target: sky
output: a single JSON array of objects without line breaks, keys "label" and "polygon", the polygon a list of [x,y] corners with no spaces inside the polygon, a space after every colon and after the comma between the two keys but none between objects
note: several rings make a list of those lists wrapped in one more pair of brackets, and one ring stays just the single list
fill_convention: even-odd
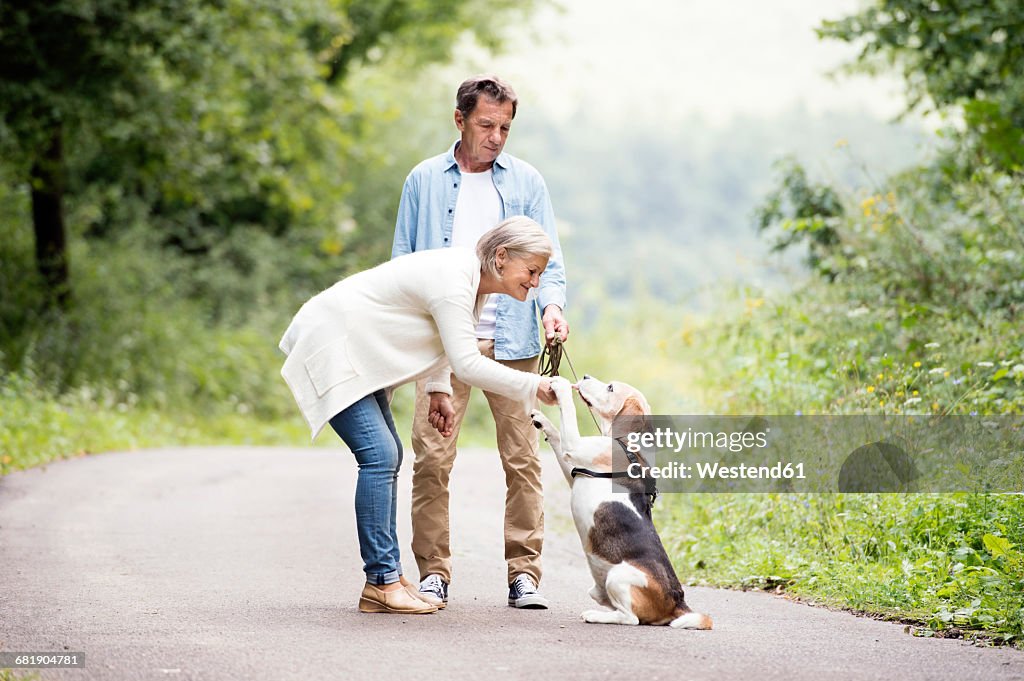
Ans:
[{"label": "sky", "polygon": [[627,119],[641,108],[655,115],[675,119],[696,114],[712,125],[725,125],[733,116],[769,116],[801,106],[814,113],[829,111],[861,112],[884,121],[893,118],[904,106],[898,79],[843,76],[832,80],[827,74],[856,55],[856,48],[837,41],[820,42],[813,30],[825,18],[840,18],[856,11],[861,2],[850,0],[561,0],[562,12],[546,7],[533,14],[528,25],[511,27],[507,53],[494,59],[470,48],[460,50],[453,69],[460,74],[472,69],[493,70],[514,85],[523,102],[541,102],[545,113],[567,119],[582,106],[614,119]]}]

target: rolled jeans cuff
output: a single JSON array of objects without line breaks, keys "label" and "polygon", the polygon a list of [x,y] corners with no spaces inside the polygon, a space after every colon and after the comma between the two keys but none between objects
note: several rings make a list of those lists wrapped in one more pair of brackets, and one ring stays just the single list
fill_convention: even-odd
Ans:
[{"label": "rolled jeans cuff", "polygon": [[400,581],[401,571],[395,570],[384,573],[366,573],[366,579],[367,583],[377,586],[382,586]]}]

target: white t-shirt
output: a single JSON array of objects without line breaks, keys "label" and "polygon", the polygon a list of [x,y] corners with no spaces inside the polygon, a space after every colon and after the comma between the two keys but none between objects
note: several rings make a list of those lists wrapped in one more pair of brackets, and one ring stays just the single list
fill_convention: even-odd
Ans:
[{"label": "white t-shirt", "polygon": [[[451,246],[456,247],[466,247],[474,250],[480,237],[499,223],[502,212],[501,198],[493,182],[493,170],[477,173],[461,172],[461,182],[455,210]],[[482,312],[476,330],[477,338],[493,339],[495,335],[497,301],[492,295]]]}]

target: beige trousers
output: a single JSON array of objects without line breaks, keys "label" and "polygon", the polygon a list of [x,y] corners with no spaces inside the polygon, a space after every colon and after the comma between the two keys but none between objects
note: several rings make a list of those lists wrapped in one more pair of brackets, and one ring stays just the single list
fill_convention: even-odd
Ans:
[{"label": "beige trousers", "polygon": [[[449,526],[449,476],[457,454],[456,443],[472,388],[452,375],[453,406],[457,414],[452,437],[444,438],[427,421],[429,398],[425,392],[425,380],[417,383],[412,445],[415,454],[412,497],[412,547],[421,579],[429,574],[437,574],[450,584],[452,567]],[[544,513],[537,432],[520,402],[494,393],[484,391],[496,424],[497,444],[505,476],[507,490],[505,503],[504,540],[509,584],[517,574],[527,574],[540,584]],[[538,357],[520,360],[498,361],[509,368],[537,373]],[[478,340],[480,353],[494,359],[494,340]]]}]

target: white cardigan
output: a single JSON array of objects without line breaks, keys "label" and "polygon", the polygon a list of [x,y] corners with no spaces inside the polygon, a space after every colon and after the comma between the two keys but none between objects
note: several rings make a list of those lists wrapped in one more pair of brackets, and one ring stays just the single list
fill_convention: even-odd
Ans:
[{"label": "white cardigan", "polygon": [[450,376],[453,370],[462,382],[524,402],[524,409],[531,409],[541,376],[511,369],[479,354],[474,328],[487,296],[477,296],[481,264],[471,249],[447,248],[410,253],[342,280],[307,301],[294,317],[278,346],[288,356],[281,371],[311,429],[314,439],[332,417],[362,398],[384,387],[390,391],[402,384],[428,376],[427,391],[451,393]]}]

